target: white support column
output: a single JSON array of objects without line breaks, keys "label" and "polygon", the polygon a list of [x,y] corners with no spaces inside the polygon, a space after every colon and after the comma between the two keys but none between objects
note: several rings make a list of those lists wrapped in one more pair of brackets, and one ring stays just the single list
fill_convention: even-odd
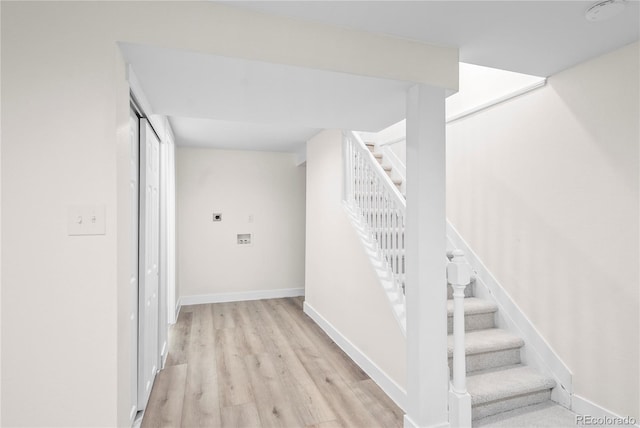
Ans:
[{"label": "white support column", "polygon": [[445,90],[420,84],[410,88],[407,98],[407,204],[406,235],[407,281],[406,293],[407,311],[407,348],[408,354],[407,377],[407,412],[404,427],[448,427],[448,406],[449,372],[447,361],[447,318],[446,301],[447,297],[446,266],[445,149]]}]

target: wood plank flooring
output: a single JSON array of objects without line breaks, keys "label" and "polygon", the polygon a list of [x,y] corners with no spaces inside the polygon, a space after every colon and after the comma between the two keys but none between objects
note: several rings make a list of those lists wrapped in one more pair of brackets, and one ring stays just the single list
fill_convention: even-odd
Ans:
[{"label": "wood plank flooring", "polygon": [[165,369],[158,373],[142,423],[142,427],[245,427],[249,428],[272,427],[347,428],[402,427],[403,413],[385,394],[302,310],[303,297],[187,306],[182,308],[177,323],[171,328],[169,336],[169,352]]}]

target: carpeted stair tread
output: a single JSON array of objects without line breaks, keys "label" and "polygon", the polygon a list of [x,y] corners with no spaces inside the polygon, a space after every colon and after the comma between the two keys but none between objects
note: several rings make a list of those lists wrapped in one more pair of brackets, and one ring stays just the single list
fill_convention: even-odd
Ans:
[{"label": "carpeted stair tread", "polygon": [[[501,329],[494,328],[489,329],[470,331],[465,333],[465,353],[467,356],[472,355],[497,351],[519,348],[524,345],[523,339],[508,332]],[[448,335],[448,356],[452,358],[453,352],[453,335]]]},{"label": "carpeted stair tread", "polygon": [[[464,309],[465,315],[481,314],[488,313],[496,312],[498,308],[496,304],[483,299],[472,297],[468,297],[464,299]],[[453,300],[447,300],[447,312],[449,317],[453,317]]]},{"label": "carpeted stair tread", "polygon": [[467,377],[467,389],[471,397],[472,405],[476,405],[493,402],[519,396],[535,393],[553,388],[556,384],[554,380],[541,374],[536,370],[527,366],[518,365],[496,370],[490,370],[473,374]]}]

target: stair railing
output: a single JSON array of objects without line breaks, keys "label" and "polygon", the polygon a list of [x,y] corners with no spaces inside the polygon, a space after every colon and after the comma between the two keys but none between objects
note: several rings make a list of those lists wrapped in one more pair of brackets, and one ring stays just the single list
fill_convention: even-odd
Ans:
[{"label": "stair railing", "polygon": [[377,248],[386,264],[392,281],[400,295],[404,295],[406,278],[405,261],[405,232],[406,202],[403,196],[359,136],[350,130],[343,133],[344,165],[344,198],[350,208],[360,216],[369,232],[370,239],[376,242]]},{"label": "stair railing", "polygon": [[402,136],[391,140],[380,142],[376,144],[376,149],[380,151],[383,155],[385,160],[385,163],[392,167],[395,176],[401,180],[402,180],[402,184],[400,188],[402,194],[406,194],[406,164],[405,166],[406,159],[401,158],[396,152],[398,145],[404,145],[406,148],[406,137]]},{"label": "stair railing", "polygon": [[[360,137],[354,132],[348,131],[343,133],[344,185],[344,199],[350,208],[362,220],[370,240],[374,242],[378,252],[382,255],[394,285],[400,296],[404,296],[406,278],[405,271],[405,234],[406,200]],[[452,427],[471,427],[471,398],[466,389],[466,374],[464,305],[465,289],[470,283],[472,276],[462,251],[454,250],[446,255],[450,260],[447,267],[447,278],[453,289],[454,310],[453,323],[453,351],[452,378],[449,394],[449,419]],[[405,137],[390,141],[386,145],[396,144],[405,141]],[[404,171],[404,164],[400,167]]]}]

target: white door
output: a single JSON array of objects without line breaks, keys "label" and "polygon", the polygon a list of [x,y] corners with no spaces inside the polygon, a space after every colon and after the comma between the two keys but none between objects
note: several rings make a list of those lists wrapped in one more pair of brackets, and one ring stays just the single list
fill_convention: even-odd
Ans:
[{"label": "white door", "polygon": [[167,221],[168,199],[168,144],[164,143],[160,145],[160,238],[159,253],[160,269],[159,292],[159,321],[158,342],[160,361],[160,369],[163,369],[164,360],[168,354],[168,349],[167,290],[168,281],[167,272],[168,263],[167,238]]},{"label": "white door", "polygon": [[156,373],[159,368],[158,344],[159,318],[159,209],[159,158],[160,142],[146,119],[140,119],[140,201],[139,278],[140,282],[139,291],[139,362],[138,409],[142,410],[146,406]]},{"label": "white door", "polygon": [[139,193],[138,183],[139,177],[139,138],[138,117],[135,112],[131,109],[130,118],[130,184],[131,220],[132,227],[131,236],[130,299],[131,303],[130,324],[132,334],[131,339],[131,411],[130,418],[132,421],[138,408],[137,404],[138,394],[138,292],[139,294],[138,285],[138,225],[139,219],[138,215]]}]

